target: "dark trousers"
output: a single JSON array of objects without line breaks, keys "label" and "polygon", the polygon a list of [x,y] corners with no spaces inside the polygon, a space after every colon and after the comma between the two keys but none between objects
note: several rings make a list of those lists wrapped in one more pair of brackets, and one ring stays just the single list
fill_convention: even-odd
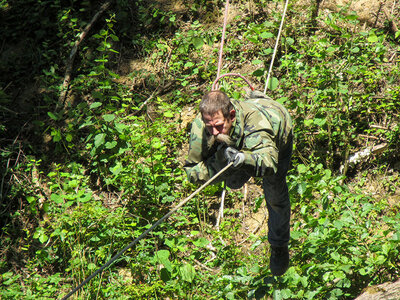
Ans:
[{"label": "dark trousers", "polygon": [[268,224],[268,240],[271,245],[276,246],[287,246],[290,238],[290,222],[291,206],[289,196],[288,187],[286,179],[287,173],[289,169],[292,152],[292,142],[290,142],[286,150],[280,152],[278,163],[278,170],[273,176],[267,176],[263,178],[263,187],[269,215]]}]

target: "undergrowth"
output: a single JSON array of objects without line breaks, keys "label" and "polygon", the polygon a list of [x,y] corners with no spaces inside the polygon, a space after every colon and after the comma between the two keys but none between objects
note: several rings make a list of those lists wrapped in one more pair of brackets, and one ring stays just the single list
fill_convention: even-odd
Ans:
[{"label": "undergrowth", "polygon": [[[0,90],[1,203],[0,299],[51,299],[63,296],[164,215],[173,205],[193,192],[195,187],[187,182],[182,166],[189,125],[182,111],[188,107],[195,110],[199,99],[215,79],[223,1],[190,0],[180,3],[160,1],[114,1],[109,9],[92,28],[78,52],[67,100],[60,104],[59,97],[67,59],[77,37],[98,9],[97,1],[73,1],[67,5],[61,1],[0,1],[2,36]],[[275,299],[351,299],[367,286],[399,278],[400,211],[398,203],[389,200],[399,194],[398,172],[394,168],[399,156],[400,71],[398,67],[399,32],[393,32],[386,26],[363,29],[356,14],[345,9],[315,18],[315,3],[305,10],[294,1],[290,5],[268,94],[289,108],[295,123],[295,151],[288,179],[292,203],[291,266],[283,277],[273,278],[268,268],[269,249],[266,236],[250,234],[247,243],[237,242],[243,236],[242,221],[233,204],[244,200],[240,192],[228,191],[225,216],[217,231],[211,204],[223,189],[220,185],[209,186],[100,275],[94,278],[76,294],[79,299],[135,299],[139,298],[236,299],[271,297]],[[242,70],[259,90],[263,89],[281,17],[281,2],[258,0],[249,5],[239,0],[234,5],[236,13],[229,21],[223,72]],[[362,149],[382,144],[384,151],[354,166],[348,164],[348,157]],[[365,180],[354,180],[370,172],[382,179],[385,195],[367,193]],[[237,80],[223,80],[220,87],[235,99],[243,96],[244,84]],[[143,68],[126,71],[127,54],[143,63]],[[255,211],[263,199],[251,199]]]}]

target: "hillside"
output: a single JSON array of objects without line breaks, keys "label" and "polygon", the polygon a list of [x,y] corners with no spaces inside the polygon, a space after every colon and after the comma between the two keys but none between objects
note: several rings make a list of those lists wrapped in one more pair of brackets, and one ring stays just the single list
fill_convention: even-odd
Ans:
[{"label": "hillside", "polygon": [[[221,0],[157,1],[144,0],[78,1],[24,1],[2,0],[0,4],[0,142],[1,156],[0,211],[0,299],[61,299],[198,188],[187,181],[183,166],[188,149],[188,136],[191,122],[197,113],[200,97],[210,89],[217,75],[225,2]],[[253,85],[287,107],[293,117],[295,145],[288,181],[292,206],[290,253],[290,268],[283,277],[273,277],[268,269],[267,214],[260,178],[253,178],[240,190],[227,189],[223,219],[218,217],[223,186],[219,184],[208,186],[73,295],[74,299],[354,299],[365,291],[383,297],[388,285],[400,279],[400,56],[400,7],[398,1],[296,0],[289,3],[276,53],[274,47],[286,2],[275,0],[230,1],[221,73],[240,73]],[[219,88],[235,99],[243,99],[247,84],[239,78],[227,77],[220,80]],[[266,80],[274,53],[276,54],[268,86]]]}]

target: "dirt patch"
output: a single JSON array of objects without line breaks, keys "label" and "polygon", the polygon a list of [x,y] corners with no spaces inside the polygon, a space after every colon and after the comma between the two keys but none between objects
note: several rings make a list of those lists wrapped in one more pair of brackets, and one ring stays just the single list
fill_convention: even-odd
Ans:
[{"label": "dirt patch", "polygon": [[339,11],[346,7],[349,13],[354,12],[358,15],[360,21],[366,23],[371,26],[382,25],[385,20],[386,20],[395,13],[395,0],[386,1],[374,0],[326,0],[321,3],[321,9],[327,9],[333,11]]}]

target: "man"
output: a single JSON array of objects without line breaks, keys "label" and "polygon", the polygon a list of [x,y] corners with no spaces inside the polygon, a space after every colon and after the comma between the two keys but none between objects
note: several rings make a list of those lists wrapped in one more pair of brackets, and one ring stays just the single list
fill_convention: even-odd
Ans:
[{"label": "man", "polygon": [[188,158],[184,167],[190,182],[199,184],[204,183],[230,162],[234,162],[232,166],[215,180],[214,183],[225,180],[228,187],[235,189],[242,187],[251,177],[263,177],[263,188],[269,214],[268,227],[268,240],[271,246],[270,268],[273,275],[279,276],[285,273],[289,265],[289,258],[288,245],[290,234],[290,203],[286,178],[291,158],[293,141],[292,134],[292,120],[287,110],[281,105],[257,90],[247,94],[245,101],[231,100],[223,91],[211,91],[204,95],[199,107],[200,113],[193,122],[190,137]]}]

